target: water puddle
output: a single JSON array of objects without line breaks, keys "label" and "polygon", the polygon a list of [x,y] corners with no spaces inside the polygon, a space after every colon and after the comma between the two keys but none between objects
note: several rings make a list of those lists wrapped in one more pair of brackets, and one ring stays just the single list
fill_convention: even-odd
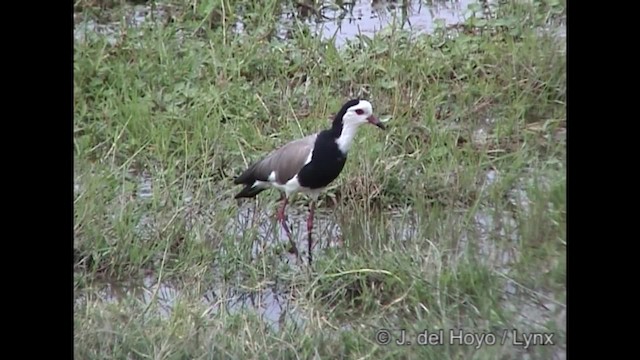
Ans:
[{"label": "water puddle", "polygon": [[[450,1],[442,0],[435,0],[427,3],[421,0],[402,1],[384,0],[355,0],[340,6],[332,2],[326,2],[314,9],[299,2],[296,8],[284,8],[280,16],[277,37],[283,40],[290,38],[290,33],[298,28],[297,20],[318,36],[325,40],[335,38],[336,46],[341,46],[359,36],[371,37],[375,34],[389,32],[391,28],[407,30],[413,35],[432,33],[439,26],[452,27],[463,22],[472,17],[481,18],[494,11],[497,5],[495,1],[463,0]],[[85,17],[78,13],[74,14],[75,24],[74,35],[76,42],[83,42],[89,38],[104,37],[112,45],[116,44],[125,27],[138,28],[149,23],[167,23],[177,10],[172,6],[159,3],[154,6],[137,5],[124,7],[124,14],[120,20],[114,21],[112,16],[109,20],[99,21]],[[563,40],[566,36],[566,24],[560,24],[540,29],[540,33],[552,33]],[[243,34],[245,25],[240,11],[233,27],[237,34]]]},{"label": "water puddle", "polygon": [[[518,226],[513,214],[509,211],[497,212],[488,207],[480,207],[473,216],[467,233],[462,233],[454,261],[463,261],[470,251],[484,264],[506,279],[503,299],[505,307],[518,313],[524,326],[541,326],[564,313],[564,305],[554,301],[551,295],[545,295],[526,289],[509,278],[509,272],[513,263],[518,259]],[[97,295],[99,301],[109,303],[134,298],[145,306],[153,302],[162,316],[170,316],[177,298],[199,296],[207,313],[214,314],[221,311],[232,313],[252,311],[276,329],[281,325],[284,316],[297,312],[284,293],[269,287],[258,290],[247,291],[220,286],[213,286],[203,294],[194,294],[192,289],[182,289],[168,282],[158,284],[155,275],[146,277],[143,283],[136,286],[117,286],[112,284],[97,292],[83,291]],[[250,238],[255,239],[251,249],[254,258],[268,253],[268,249],[281,244],[288,244],[288,239],[284,231],[274,218],[280,202],[258,201],[243,201],[238,207],[237,212],[230,222],[222,226],[228,234],[235,234],[238,244]],[[341,245],[342,230],[332,209],[318,208],[315,213],[314,240],[319,242],[313,250],[315,258],[322,256],[323,248]],[[385,216],[388,221],[388,227],[384,235],[394,242],[410,241],[420,236],[419,220],[413,211],[395,211]],[[299,250],[306,252],[307,246],[306,222],[308,211],[306,206],[294,202],[287,207],[288,221]],[[153,181],[149,174],[143,173],[138,175],[138,182],[134,189],[136,196],[129,196],[130,201],[148,202],[153,195]],[[185,210],[192,223],[206,224],[205,218],[214,218],[219,210],[212,204],[205,209]],[[155,226],[150,215],[140,218],[137,228],[141,237],[153,237]],[[523,205],[528,202],[526,191],[520,181],[508,195],[516,204]],[[486,173],[485,184],[487,188],[495,184],[500,174],[493,170]],[[196,201],[191,202],[192,194],[187,191],[184,196],[190,199],[184,203],[194,206],[198,206]],[[297,261],[293,255],[287,254],[289,265]],[[296,324],[300,324],[300,318],[292,317]],[[212,232],[216,232],[214,225],[210,225]],[[81,295],[77,301],[86,301]],[[191,231],[199,231],[194,227]]]},{"label": "water puddle", "polygon": [[[184,289],[168,282],[158,283],[156,277],[149,276],[136,286],[107,285],[99,291],[82,291],[98,299],[89,299],[83,295],[76,298],[77,306],[93,301],[112,303],[134,298],[144,306],[154,303],[162,316],[168,317],[181,298],[200,298],[207,313],[214,315],[222,310],[232,313],[252,311],[277,330],[287,314],[296,324],[301,322],[287,297],[274,288],[249,291],[213,286],[202,294],[193,289]],[[323,7],[321,14],[328,20],[321,22],[306,21],[323,38],[335,37],[338,46],[359,35],[372,36],[396,22],[414,33],[427,33],[433,31],[438,22],[451,26],[474,14],[467,12],[468,6],[477,2],[468,0],[454,1],[433,1],[429,6],[422,1],[407,1],[405,7],[390,1],[374,1],[354,0],[352,8]],[[235,235],[235,241],[242,242],[249,238],[255,239],[250,249],[254,258],[264,255],[271,247],[289,243],[285,233],[274,217],[280,203],[245,201],[237,204],[237,211],[227,224],[214,224],[220,206],[210,203],[206,206],[198,205],[193,193],[181,189],[187,230],[195,233],[194,237],[203,241],[213,241],[221,231]],[[517,245],[517,222],[510,212],[498,213],[488,208],[480,208],[472,217],[473,231],[461,235],[460,251],[471,246],[485,264],[508,279],[510,265],[518,259]],[[564,323],[565,306],[552,299],[552,295],[527,291],[521,285],[510,280],[505,282],[504,306],[520,314],[523,324],[543,324],[549,321]],[[332,209],[317,208],[315,213],[313,238],[315,243],[314,257],[322,256],[322,248],[341,246],[343,232]],[[387,235],[393,242],[409,241],[419,235],[417,220],[410,212],[389,214]],[[84,41],[90,36],[104,36],[113,44],[117,42],[121,26],[117,24],[100,24],[93,20],[77,19],[75,33],[76,41]],[[307,248],[306,224],[308,212],[307,207],[292,203],[286,210],[292,235],[302,256]],[[143,6],[134,6],[131,14],[121,21],[128,26],[140,26],[151,19],[165,19],[168,13],[159,6],[153,11]],[[124,198],[120,201],[153,201],[154,182],[150,174],[136,175],[135,196]],[[141,237],[152,239],[158,226],[151,214],[144,214],[136,228]],[[507,194],[514,206],[526,210],[529,203],[525,186],[516,186]],[[473,135],[473,142],[483,146],[487,141],[487,130],[481,127]],[[486,175],[485,184],[490,187],[501,174],[490,170]],[[78,177],[73,185],[77,196],[82,191],[82,180]],[[296,260],[292,255],[287,255],[289,264]]]},{"label": "water puddle", "polygon": [[169,281],[158,282],[156,276],[146,276],[140,284],[126,283],[108,283],[101,285],[99,289],[85,289],[76,297],[75,304],[76,308],[82,308],[88,304],[96,306],[113,304],[145,310],[164,319],[170,318],[174,310],[183,301],[193,305],[193,298],[197,297],[199,301],[198,305],[202,313],[212,317],[222,313],[229,314],[252,313],[259,317],[264,323],[272,327],[277,332],[284,321],[291,321],[299,325],[303,323],[284,294],[272,288],[268,288],[250,291],[220,287],[207,290],[202,294],[197,294],[199,289],[182,288],[176,283]]},{"label": "water puddle", "polygon": [[[252,254],[254,258],[258,256],[268,248],[281,244],[288,244],[289,240],[285,231],[276,219],[276,212],[281,206],[279,202],[268,207],[269,211],[264,210],[269,204],[265,202],[256,202],[248,201],[240,204],[236,217],[227,226],[227,233],[237,234],[237,241],[242,241],[247,234],[256,233],[256,237],[252,249]],[[330,211],[322,208],[316,208],[314,219],[314,227],[312,231],[313,248],[314,254],[319,248],[336,246],[341,240],[341,231]],[[308,244],[307,219],[310,210],[305,206],[296,206],[296,204],[289,204],[286,209],[287,219],[291,235],[301,254],[305,257]],[[295,261],[295,256],[288,256],[290,261]]]},{"label": "water puddle", "polygon": [[388,28],[393,26],[397,29],[409,30],[413,34],[430,33],[434,31],[438,23],[445,26],[451,26],[462,22],[470,16],[477,16],[482,14],[477,12],[467,12],[470,4],[478,4],[478,1],[465,0],[453,1],[434,1],[428,4],[420,0],[404,1],[400,2],[381,0],[355,0],[352,7],[344,8],[328,8],[322,14],[328,21],[316,23],[310,22],[316,29],[316,33],[326,40],[335,37],[337,47],[359,36],[371,37],[378,32],[384,33]]},{"label": "water puddle", "polygon": [[109,19],[99,20],[92,18],[86,18],[80,13],[74,13],[74,39],[78,42],[83,42],[89,39],[94,40],[100,37],[104,38],[110,45],[116,45],[125,27],[129,27],[138,28],[144,25],[158,21],[164,22],[168,20],[170,16],[170,6],[166,5],[151,6],[139,5],[132,6],[126,5],[123,7],[124,11],[121,19],[114,21],[109,15]]}]

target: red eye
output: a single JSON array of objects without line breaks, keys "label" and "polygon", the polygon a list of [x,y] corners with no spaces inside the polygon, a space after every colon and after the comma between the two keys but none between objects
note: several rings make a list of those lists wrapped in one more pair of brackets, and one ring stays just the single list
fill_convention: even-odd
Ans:
[{"label": "red eye", "polygon": [[358,115],[361,115],[365,112],[361,109],[357,109],[356,112]]}]

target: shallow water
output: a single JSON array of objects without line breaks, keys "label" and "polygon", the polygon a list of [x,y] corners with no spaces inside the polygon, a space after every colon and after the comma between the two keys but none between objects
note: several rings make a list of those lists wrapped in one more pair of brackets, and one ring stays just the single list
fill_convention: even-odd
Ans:
[{"label": "shallow water", "polygon": [[[89,303],[118,304],[137,307],[149,307],[151,312],[165,319],[170,318],[175,307],[183,300],[190,302],[193,294],[190,289],[181,288],[177,283],[169,281],[158,282],[157,275],[145,276],[142,283],[105,283],[100,289],[92,291],[85,291],[80,295],[76,297],[75,304],[76,308],[80,308]],[[292,311],[292,307],[286,296],[271,288],[267,288],[254,291],[246,291],[238,289],[232,289],[222,290],[215,287],[206,291],[200,298],[206,313],[212,316],[220,312],[235,314],[248,311],[257,314],[265,323],[277,331],[282,321],[292,321],[298,324],[302,324],[300,318]]]},{"label": "shallow water", "polygon": [[[271,214],[260,208],[268,205],[263,202],[262,204],[249,201],[241,204],[234,220],[227,225],[228,233],[238,234],[239,242],[247,231],[257,231],[258,241],[254,242],[251,254],[256,257],[268,247],[279,243],[288,245],[289,241],[285,231],[276,219],[276,211],[280,207],[280,203],[270,208]],[[314,225],[312,232],[313,249],[331,246],[335,246],[341,237],[341,232],[330,212],[325,209],[319,208],[315,210]],[[308,246],[307,222],[308,210],[306,206],[302,207],[291,204],[286,208],[287,220],[291,235],[301,254],[306,257]],[[288,260],[295,261],[293,254]]]},{"label": "shallow water", "polygon": [[397,29],[410,30],[412,34],[429,33],[434,32],[437,23],[448,26],[460,23],[473,14],[480,15],[474,12],[470,13],[467,12],[469,4],[478,4],[478,1],[467,0],[451,1],[433,1],[428,3],[420,0],[404,1],[389,1],[381,0],[375,1],[355,0],[353,6],[348,13],[341,9],[329,9],[323,15],[330,19],[342,19],[337,21],[330,20],[314,24],[316,33],[326,39],[334,37],[337,45],[342,45],[347,41],[360,36],[372,37],[379,32],[385,32],[395,24]]},{"label": "shallow water", "polygon": [[[441,21],[445,25],[453,25],[468,17],[467,7],[476,1],[433,1],[430,5],[420,1],[409,1],[405,8],[393,2],[355,0],[353,8],[348,11],[327,8],[322,12],[328,19],[322,22],[306,21],[313,30],[324,38],[334,37],[338,46],[360,35],[371,36],[385,30],[395,22],[415,33],[427,33],[434,30],[437,22]],[[497,243],[493,240],[497,237],[516,244],[517,238],[515,221],[510,213],[496,214],[490,209],[481,208],[474,215],[475,230],[461,235],[460,248],[473,247],[487,265],[507,277],[511,264],[518,258],[517,247]],[[296,322],[300,322],[299,318],[290,314],[290,303],[278,291],[268,288],[259,291],[223,290],[213,285],[201,299],[210,313],[251,311],[263,318],[266,323],[277,329],[284,313]],[[281,226],[274,221],[277,207],[264,201],[258,204],[248,201],[239,205],[235,217],[226,227],[228,233],[237,234],[237,241],[242,241],[243,235],[252,230],[258,233],[252,247],[252,254],[255,258],[277,244],[287,244],[288,240]],[[144,304],[154,303],[162,316],[169,316],[175,303],[186,291],[175,284],[164,281],[158,284],[156,275],[146,277],[142,284],[127,286],[109,284],[97,293],[101,302],[118,302],[136,298]],[[554,301],[550,294],[535,294],[512,281],[507,281],[504,291],[504,306],[520,313],[523,326],[540,326],[548,321],[564,322],[564,305]],[[332,210],[317,209],[314,224],[315,257],[321,256],[323,248],[341,246],[343,232]],[[301,256],[305,258],[307,246],[306,220],[308,208],[290,204],[287,209],[288,221]],[[418,221],[405,213],[388,213],[390,227],[386,232],[391,241],[404,241],[415,237],[418,230],[413,224]],[[99,24],[94,21],[78,21],[75,31],[76,41],[83,41],[88,36],[105,36],[114,44],[118,39],[119,24]],[[153,179],[143,173],[137,186],[137,201],[149,201],[153,196]],[[130,26],[140,26],[151,19],[151,12],[145,7],[135,6],[125,22]],[[528,202],[526,191],[516,187],[508,196],[515,206],[526,209]],[[152,215],[143,217],[137,227],[141,236],[151,236],[154,225]],[[214,218],[216,209],[210,208],[201,213],[188,213],[193,223],[207,224],[205,218]],[[474,135],[474,142],[483,143],[488,135],[480,128]],[[486,176],[485,184],[490,185],[500,174],[491,170]],[[185,192],[183,199],[186,205],[191,205],[192,195]],[[152,16],[160,20],[165,14],[160,7]],[[290,265],[296,263],[294,256],[285,254]],[[75,182],[75,192],[81,192],[81,182]],[[562,38],[567,31],[562,28],[557,31]],[[87,300],[80,296],[77,300],[78,306]],[[284,17],[283,24],[291,23]]]},{"label": "shallow water", "polygon": [[[461,235],[457,253],[452,260],[462,260],[468,247],[478,254],[480,261],[507,279],[503,297],[506,308],[519,309],[523,326],[541,326],[547,321],[554,321],[559,312],[564,311],[564,305],[553,300],[551,296],[536,299],[536,293],[522,288],[519,284],[509,280],[508,276],[512,263],[517,260],[517,224],[511,212],[495,213],[493,209],[480,207],[474,215],[471,229]],[[285,295],[270,287],[252,291],[224,288],[212,284],[201,299],[211,314],[220,311],[236,312],[243,311],[253,311],[267,323],[277,329],[284,313],[291,315],[287,310],[292,306],[287,300]],[[236,216],[225,226],[227,233],[236,234],[236,241],[243,242],[248,232],[256,232],[252,252],[254,258],[279,244],[288,244],[288,238],[274,216],[280,204],[264,201],[245,201],[238,205]],[[143,284],[127,285],[108,284],[98,292],[93,292],[100,298],[91,300],[112,303],[135,298],[147,305],[152,302],[157,306],[159,314],[164,317],[169,316],[177,298],[183,296],[183,290],[176,284],[165,281],[158,284],[156,274],[144,278]],[[314,227],[314,257],[322,256],[323,249],[342,245],[342,232],[334,210],[319,208],[316,212]],[[385,237],[394,242],[409,241],[419,235],[418,224],[419,220],[413,211],[389,211],[384,217],[388,219]],[[306,206],[295,203],[289,204],[286,210],[291,231],[303,259],[299,264],[293,255],[284,253],[290,266],[305,266],[307,243],[306,222],[308,211]],[[153,194],[153,180],[146,174],[140,174],[133,201],[148,201]],[[202,222],[205,217],[215,217],[216,207],[211,206],[201,211],[184,213],[194,217],[193,222]],[[141,237],[147,236],[146,229],[153,233],[154,224],[150,215],[141,218],[137,228]],[[487,171],[485,178],[485,186],[491,186],[500,175],[494,171]],[[516,204],[516,195],[526,199],[527,192],[517,186],[510,196]],[[86,299],[80,295],[77,300],[80,306]],[[292,320],[300,324],[300,319],[294,316]],[[187,191],[185,197],[192,197]]]},{"label": "shallow water", "polygon": [[[381,0],[355,0],[341,7],[328,2],[320,7],[315,16],[301,8],[284,8],[280,19],[278,37],[286,41],[291,31],[296,31],[298,27],[294,20],[298,19],[314,33],[324,39],[335,38],[336,46],[343,46],[348,40],[353,40],[360,36],[372,37],[376,34],[389,32],[391,28],[408,30],[413,34],[431,33],[439,26],[451,26],[461,23],[471,17],[483,17],[485,10],[492,11],[496,5],[496,1],[452,0],[435,0],[431,1],[417,0],[403,1]],[[75,22],[74,36],[76,41],[81,42],[91,37],[104,36],[111,45],[116,44],[123,27],[139,27],[152,22],[165,23],[173,10],[169,6],[159,3],[154,7],[139,5],[126,7],[128,10],[121,20],[104,23],[99,22],[94,19],[84,19],[82,14],[74,14]],[[540,33],[551,32],[563,40],[566,36],[566,24],[540,29]],[[236,33],[243,33],[244,25],[240,15],[234,26]]]}]

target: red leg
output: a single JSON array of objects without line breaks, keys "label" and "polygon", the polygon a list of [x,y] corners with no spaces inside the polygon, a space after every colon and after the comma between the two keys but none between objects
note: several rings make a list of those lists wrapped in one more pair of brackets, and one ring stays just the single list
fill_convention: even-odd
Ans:
[{"label": "red leg", "polygon": [[315,201],[311,200],[309,207],[309,215],[307,220],[308,242],[308,254],[309,264],[311,264],[312,260],[312,234],[314,215]]},{"label": "red leg", "polygon": [[288,203],[288,198],[284,195],[282,205],[280,209],[278,210],[277,217],[288,237],[291,244],[291,248],[289,250],[290,253],[296,254],[298,257],[298,251],[295,243],[291,235],[290,230],[286,222],[286,218],[285,210]]},{"label": "red leg", "polygon": [[290,230],[286,223],[286,220],[285,209],[288,203],[288,198],[284,197],[282,204],[282,205],[278,211],[277,216],[277,217],[285,231],[288,237],[291,238]]}]

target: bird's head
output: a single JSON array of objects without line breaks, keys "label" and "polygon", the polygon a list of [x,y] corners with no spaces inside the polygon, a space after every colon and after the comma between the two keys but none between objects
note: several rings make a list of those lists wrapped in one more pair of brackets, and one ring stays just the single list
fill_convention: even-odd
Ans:
[{"label": "bird's head", "polygon": [[345,103],[340,111],[336,116],[336,121],[342,120],[342,124],[346,126],[350,125],[354,125],[358,126],[362,124],[369,123],[378,127],[384,130],[386,127],[373,113],[372,104],[366,100],[354,99]]}]

